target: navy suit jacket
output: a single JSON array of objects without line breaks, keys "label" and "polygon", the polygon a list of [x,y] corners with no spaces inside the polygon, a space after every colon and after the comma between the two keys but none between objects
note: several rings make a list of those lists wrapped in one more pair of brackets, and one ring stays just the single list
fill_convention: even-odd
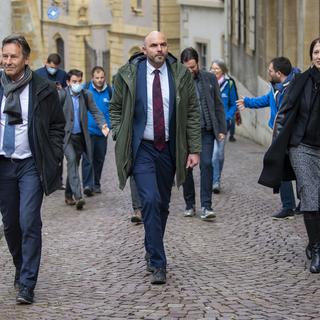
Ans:
[{"label": "navy suit jacket", "polygon": [[[140,144],[142,139],[146,124],[147,120],[147,64],[145,59],[139,63],[137,67],[136,88],[136,97],[134,114],[133,121],[133,132],[132,149],[133,161],[134,161]],[[175,91],[175,86],[173,76],[170,67],[167,63],[168,74],[169,80],[169,145],[171,154],[175,159]]]}]

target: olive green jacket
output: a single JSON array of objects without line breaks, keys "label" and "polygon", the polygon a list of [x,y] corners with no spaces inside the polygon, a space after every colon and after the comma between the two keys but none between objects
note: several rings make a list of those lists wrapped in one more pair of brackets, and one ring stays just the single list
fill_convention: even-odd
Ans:
[{"label": "olive green jacket", "polygon": [[[186,174],[186,162],[189,154],[201,153],[201,135],[199,106],[191,73],[179,62],[170,53],[167,58],[167,64],[173,76],[175,85],[175,144],[176,182],[178,187],[184,182]],[[113,139],[116,140],[115,147],[115,155],[120,188],[124,189],[127,178],[131,175],[133,163],[132,154],[132,141],[133,119],[135,105],[137,65],[142,60],[147,58],[141,53],[130,58],[129,62],[120,68],[114,79],[114,91],[110,105],[110,115]]]}]

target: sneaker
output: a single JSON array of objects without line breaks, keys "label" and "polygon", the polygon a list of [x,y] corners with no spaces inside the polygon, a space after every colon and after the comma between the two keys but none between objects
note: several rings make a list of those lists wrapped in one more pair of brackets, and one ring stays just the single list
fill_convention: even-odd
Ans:
[{"label": "sneaker", "polygon": [[100,193],[98,194],[102,193],[101,188],[99,187],[93,187],[93,192],[96,193]]},{"label": "sneaker", "polygon": [[34,295],[33,289],[24,286],[20,286],[19,292],[17,296],[16,301],[19,304],[31,304],[33,303]]},{"label": "sneaker", "polygon": [[78,210],[82,210],[84,205],[85,205],[85,200],[83,198],[79,198],[78,200],[77,198],[75,205],[76,205],[76,209]]},{"label": "sneaker", "polygon": [[275,220],[280,220],[293,219],[294,217],[294,211],[291,209],[282,209],[282,210],[272,215],[272,219]]},{"label": "sneaker", "polygon": [[202,208],[201,215],[200,213],[200,218],[204,220],[207,219],[212,219],[216,217],[216,215],[212,209]]},{"label": "sneaker", "polygon": [[213,184],[213,193],[218,194],[220,193],[220,184],[221,183],[217,182]]},{"label": "sneaker", "polygon": [[186,209],[184,213],[184,217],[191,217],[195,216],[196,212],[194,207],[193,207],[189,209]]},{"label": "sneaker", "polygon": [[236,142],[236,138],[235,140],[234,136],[230,136],[229,139],[230,142]]},{"label": "sneaker", "polygon": [[86,186],[83,191],[84,194],[88,197],[89,197],[93,196],[93,192],[92,188],[91,188],[88,186]]},{"label": "sneaker", "polygon": [[142,217],[141,210],[137,209],[135,209],[131,218],[131,222],[134,223],[139,224],[143,223]]},{"label": "sneaker", "polygon": [[65,200],[66,205],[70,205],[71,206],[76,204],[76,202],[72,197],[70,198],[71,197],[66,197]]}]

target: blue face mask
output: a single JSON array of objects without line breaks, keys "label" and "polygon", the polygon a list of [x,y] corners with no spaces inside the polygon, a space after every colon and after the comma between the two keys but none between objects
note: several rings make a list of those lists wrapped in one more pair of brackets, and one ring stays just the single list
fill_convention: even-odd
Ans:
[{"label": "blue face mask", "polygon": [[74,84],[71,84],[71,88],[72,92],[77,94],[80,93],[83,88],[83,85],[78,83]]},{"label": "blue face mask", "polygon": [[50,67],[46,66],[46,68],[49,74],[51,75],[55,75],[57,71],[57,68]]}]

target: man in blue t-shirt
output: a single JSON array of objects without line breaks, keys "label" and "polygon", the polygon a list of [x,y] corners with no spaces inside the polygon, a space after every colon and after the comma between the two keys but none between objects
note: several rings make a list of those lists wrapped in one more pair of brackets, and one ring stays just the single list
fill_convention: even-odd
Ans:
[{"label": "man in blue t-shirt", "polygon": [[[108,137],[105,137],[99,128],[90,112],[88,112],[88,127],[91,143],[91,150],[92,162],[88,161],[88,159],[84,154],[82,162],[82,171],[84,194],[87,196],[91,196],[95,193],[101,193],[101,185],[100,180],[106,154],[107,150],[107,141]],[[109,128],[110,128],[109,103],[111,99],[112,93],[111,87],[105,82],[105,72],[103,68],[99,66],[95,66],[92,71],[92,79],[88,85],[88,90],[92,92],[96,104],[98,108],[103,114]]]}]

